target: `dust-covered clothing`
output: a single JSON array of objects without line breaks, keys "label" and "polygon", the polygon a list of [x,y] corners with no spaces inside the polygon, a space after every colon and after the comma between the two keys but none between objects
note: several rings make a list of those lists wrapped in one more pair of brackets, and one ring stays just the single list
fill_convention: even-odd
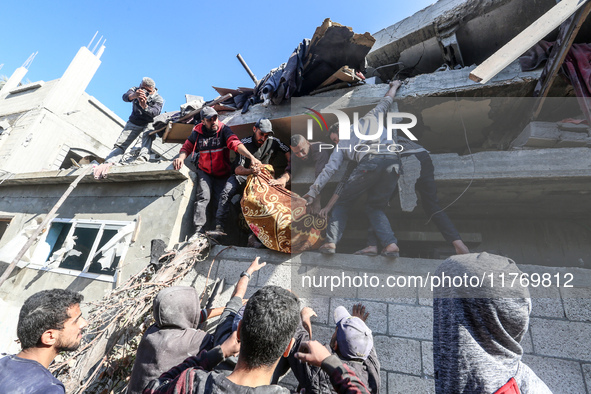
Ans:
[{"label": "dust-covered clothing", "polygon": [[551,392],[543,381],[522,361],[523,349],[520,343],[527,332],[531,310],[531,300],[527,287],[500,285],[499,280],[501,273],[508,277],[514,274],[520,276],[521,272],[513,261],[507,258],[485,253],[452,256],[439,266],[434,276],[465,277],[476,276],[484,280],[481,287],[458,287],[451,285],[434,288],[433,330],[433,349],[436,393],[494,393],[514,377],[522,394],[547,394]]},{"label": "dust-covered clothing", "polygon": [[213,346],[213,336],[197,328],[207,317],[205,310],[199,309],[199,298],[197,292],[194,288],[186,286],[174,286],[162,290],[154,300],[154,314],[155,324],[148,328],[139,345],[128,387],[128,394],[141,393],[148,383],[184,360],[190,356],[196,355],[203,349],[210,350]]},{"label": "dust-covered clothing", "polygon": [[38,394],[65,394],[64,384],[57,379],[42,365],[36,361],[22,358],[12,355],[0,358],[0,391],[7,393]]}]

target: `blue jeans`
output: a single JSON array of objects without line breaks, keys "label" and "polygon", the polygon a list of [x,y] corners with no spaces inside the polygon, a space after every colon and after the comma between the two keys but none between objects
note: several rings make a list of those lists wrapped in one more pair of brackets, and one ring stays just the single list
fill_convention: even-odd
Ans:
[{"label": "blue jeans", "polygon": [[[444,211],[441,211],[437,195],[437,189],[434,177],[434,167],[430,156],[428,152],[420,152],[415,154],[416,158],[420,161],[421,165],[420,175],[415,186],[415,190],[419,193],[421,200],[421,204],[424,211],[428,218],[432,219],[434,223],[445,239],[449,243],[461,239],[460,235],[452,222]],[[377,239],[371,227],[368,231],[368,246],[377,246]]]},{"label": "blue jeans", "polygon": [[140,126],[128,121],[114,145],[113,150],[109,153],[105,159],[105,162],[110,163],[116,163],[120,162],[124,154],[131,144],[141,135],[142,143],[139,157],[149,155],[151,151],[152,142],[155,137],[148,134],[153,130],[153,123],[150,123],[144,126]]},{"label": "blue jeans", "polygon": [[398,242],[397,241],[384,210],[388,205],[390,199],[397,186],[400,158],[394,154],[367,154],[352,172],[345,185],[331,213],[327,229],[327,242],[338,243],[341,238],[346,227],[349,212],[358,197],[367,191],[367,199],[365,203],[365,210],[371,225],[383,246]]}]

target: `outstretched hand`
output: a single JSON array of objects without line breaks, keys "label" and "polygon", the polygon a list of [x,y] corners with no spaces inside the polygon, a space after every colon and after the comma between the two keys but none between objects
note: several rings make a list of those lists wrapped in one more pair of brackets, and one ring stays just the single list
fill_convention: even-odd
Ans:
[{"label": "outstretched hand", "polygon": [[300,313],[302,322],[302,325],[304,328],[308,333],[310,340],[312,337],[312,332],[311,317],[313,316],[317,317],[316,313],[312,308],[308,307],[304,307],[301,311]]},{"label": "outstretched hand", "polygon": [[365,312],[365,307],[363,304],[360,303],[353,305],[351,314],[353,317],[357,317],[361,319],[361,320],[365,322],[369,316],[369,315],[370,314]]},{"label": "outstretched hand", "polygon": [[266,265],[266,262],[259,263],[260,258],[258,255],[252,262],[247,271],[248,272],[251,274],[259,270]]},{"label": "outstretched hand", "polygon": [[331,355],[330,351],[318,341],[308,341],[306,342],[302,342],[298,350],[299,351],[295,353],[295,357],[299,360],[315,366],[320,367],[323,361]]}]

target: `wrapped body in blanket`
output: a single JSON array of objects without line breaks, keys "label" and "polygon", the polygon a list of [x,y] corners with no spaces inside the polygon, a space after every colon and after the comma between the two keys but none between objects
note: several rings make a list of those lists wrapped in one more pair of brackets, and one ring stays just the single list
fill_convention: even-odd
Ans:
[{"label": "wrapped body in blanket", "polygon": [[246,221],[252,231],[263,244],[270,249],[286,253],[300,253],[306,250],[318,248],[324,241],[324,234],[326,227],[326,220],[316,215],[306,213],[306,201],[298,195],[279,185],[269,185],[270,181],[274,179],[271,166],[266,165],[260,172],[249,176],[241,203],[242,211]]}]

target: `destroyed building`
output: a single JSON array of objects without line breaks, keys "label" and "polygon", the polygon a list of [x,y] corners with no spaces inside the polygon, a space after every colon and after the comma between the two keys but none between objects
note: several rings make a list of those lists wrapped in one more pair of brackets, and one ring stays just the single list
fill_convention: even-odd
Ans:
[{"label": "destroyed building", "polygon": [[[336,86],[274,105],[253,104],[247,112],[225,111],[222,119],[241,137],[248,136],[258,118],[269,117],[277,136],[286,142],[293,133],[307,134],[309,106],[320,112],[334,107],[363,114],[383,97],[387,79],[406,79],[397,94],[399,110],[417,115],[416,136],[433,158],[439,198],[470,249],[509,256],[528,274],[546,273],[572,279],[573,288],[530,287],[533,305],[530,329],[523,342],[524,359],[555,393],[591,393],[591,322],[590,307],[591,259],[588,199],[591,192],[591,140],[585,106],[570,82],[556,71],[563,61],[552,58],[531,70],[523,71],[518,58],[532,47],[511,40],[554,9],[555,1],[485,0],[473,1],[441,0],[419,12],[372,35],[375,41],[366,57],[366,82],[334,80]],[[148,264],[151,239],[163,239],[170,248],[190,234],[190,211],[193,183],[188,172],[173,171],[169,161],[113,168],[105,181],[97,182],[87,175],[58,212],[59,216],[38,242],[51,246],[43,252],[33,251],[1,288],[3,349],[14,349],[14,317],[25,297],[39,290],[56,286],[81,291],[89,301],[97,299]],[[83,169],[60,169],[67,156],[106,155],[124,123],[83,91],[70,108],[52,109],[39,105],[43,90],[59,85],[61,78],[24,91],[14,83],[0,92],[0,117],[11,134],[0,136],[0,156],[14,161],[12,149],[33,151],[33,145],[23,146],[28,135],[32,145],[42,134],[15,122],[24,111],[47,111],[46,118],[68,119],[67,112],[99,110],[103,117],[100,134],[89,125],[75,125],[89,140],[66,146],[56,138],[51,148],[45,143],[34,150],[47,151],[45,162],[24,170],[7,160],[0,167],[6,174],[0,184],[0,249],[45,216],[66,187]],[[252,279],[248,295],[265,285],[276,284],[294,289],[301,275],[360,275],[368,266],[378,277],[418,275],[424,277],[454,252],[420,209],[403,213],[395,202],[388,212],[401,247],[401,257],[392,262],[382,257],[353,256],[349,254],[365,244],[364,224],[346,231],[336,257],[326,257],[308,251],[294,256],[240,247],[214,247],[206,264],[200,264],[180,282],[202,290],[208,276],[226,284],[214,303],[224,305],[239,274],[257,254],[269,264]],[[387,393],[407,391],[434,392],[432,352],[432,299],[428,288],[377,289],[341,289],[317,288],[301,297],[319,313],[313,329],[319,341],[331,339],[332,310],[339,305],[349,306],[361,299],[368,308],[382,370],[382,386]],[[559,42],[558,48],[591,41],[591,24],[587,19],[589,4],[577,9],[570,7],[559,14],[566,22],[534,31],[535,41]],[[519,52],[484,83],[474,81],[478,68],[502,50]],[[86,254],[64,258],[53,265],[48,259],[58,243],[65,255],[69,250],[63,238],[74,236],[88,243]],[[291,183],[294,191],[303,195],[314,180],[313,169],[303,168]],[[182,142],[192,126],[169,127],[163,139],[173,143]],[[19,99],[19,113],[3,109]],[[112,254],[108,264],[97,266],[98,260],[107,258],[104,251]],[[220,94],[243,92],[238,89],[221,89]],[[533,96],[544,90],[545,103]],[[111,238],[117,242],[99,253]],[[287,377],[283,384],[294,385],[293,377]],[[29,128],[43,120],[30,119]],[[323,132],[313,125],[314,136]],[[339,180],[335,178],[328,188],[334,188]],[[178,152],[178,144],[166,152]]]}]

